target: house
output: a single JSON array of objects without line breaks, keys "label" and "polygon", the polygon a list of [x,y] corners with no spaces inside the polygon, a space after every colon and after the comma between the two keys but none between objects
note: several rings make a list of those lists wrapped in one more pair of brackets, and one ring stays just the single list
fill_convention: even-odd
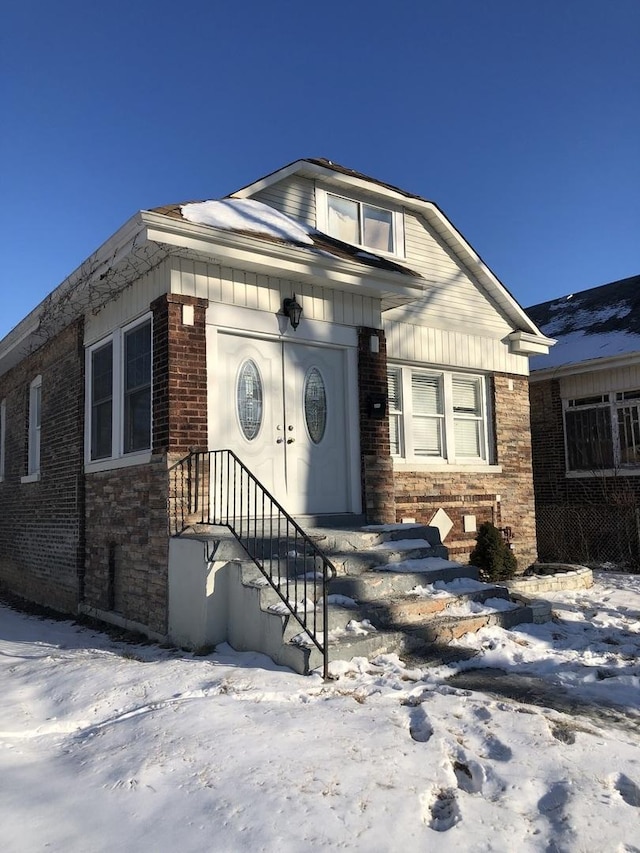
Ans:
[{"label": "house", "polygon": [[[412,519],[437,526],[451,554],[464,559],[473,546],[477,524],[490,520],[513,531],[513,547],[523,569],[537,558],[529,428],[528,357],[546,352],[551,344],[435,203],[326,160],[303,158],[221,199],[139,211],[0,342],[1,460],[0,473],[0,583],[18,595],[73,613],[81,610],[108,621],[137,626],[154,637],[170,634],[170,542],[195,510],[212,500],[245,501],[242,517],[259,512],[259,500],[276,500],[300,525],[386,523]],[[246,466],[238,481],[201,468],[208,450],[228,450]]]},{"label": "house", "polygon": [[640,276],[634,276],[533,306],[526,311],[543,331],[558,341],[551,353],[532,358],[531,389],[531,414],[534,480],[538,518],[538,542],[542,559],[591,563],[609,561],[637,567],[640,563],[639,531],[640,461]]}]

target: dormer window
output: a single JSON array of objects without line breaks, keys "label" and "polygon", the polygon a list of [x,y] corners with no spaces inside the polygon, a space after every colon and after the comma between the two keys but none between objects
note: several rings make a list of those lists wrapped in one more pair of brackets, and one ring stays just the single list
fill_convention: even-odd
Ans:
[{"label": "dormer window", "polygon": [[388,254],[400,256],[404,253],[403,241],[402,211],[381,207],[362,201],[327,192],[318,189],[318,229],[349,244],[361,246],[375,253]]}]

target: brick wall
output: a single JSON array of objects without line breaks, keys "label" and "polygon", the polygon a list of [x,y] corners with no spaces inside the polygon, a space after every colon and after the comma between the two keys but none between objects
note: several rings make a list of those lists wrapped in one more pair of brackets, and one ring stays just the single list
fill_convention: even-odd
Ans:
[{"label": "brick wall", "polygon": [[159,454],[148,464],[95,473],[86,474],[86,529],[85,604],[102,610],[115,611],[130,620],[137,621],[160,633],[166,633],[168,536],[167,529],[167,461],[165,455]]},{"label": "brick wall", "polygon": [[[390,456],[389,426],[386,408],[383,417],[376,417],[373,401],[387,399],[387,371],[386,342],[383,330],[373,328],[361,327],[358,331],[358,369],[360,438],[362,485],[362,503],[367,522],[372,524],[395,522],[395,501],[392,460]],[[378,352],[372,352],[371,342],[377,340]]]},{"label": "brick wall", "polygon": [[[82,346],[82,325],[78,322],[69,326],[7,373],[0,377],[0,399],[6,399],[5,479],[0,484],[0,583],[16,594],[62,610],[74,612],[81,590],[83,556],[83,446],[84,356]],[[27,472],[29,385],[39,373],[42,377],[42,395],[40,477],[39,481],[22,483],[21,479]]]},{"label": "brick wall", "polygon": [[534,484],[536,497],[538,538],[541,558],[545,560],[594,563],[611,562],[637,569],[640,565],[640,546],[638,506],[640,502],[640,478],[635,476],[626,477],[620,469],[609,476],[598,472],[586,477],[566,477],[563,412],[559,380],[550,379],[531,383],[530,390]]},{"label": "brick wall", "polygon": [[401,471],[395,471],[396,515],[398,522],[404,518],[414,518],[418,522],[428,523],[439,508],[443,508],[454,524],[445,541],[451,556],[464,562],[475,545],[475,532],[465,533],[463,529],[463,515],[475,515],[477,527],[484,521],[491,521],[498,526],[510,526],[514,534],[513,546],[520,570],[526,569],[537,557],[534,496],[532,480],[528,385],[527,379],[519,376],[496,375],[493,380],[494,392],[494,421],[496,441],[496,462],[502,469],[500,473]]},{"label": "brick wall", "polygon": [[[205,323],[207,300],[191,297],[172,294],[161,297],[152,304],[154,333],[154,433],[153,440],[154,452],[167,451],[187,454],[190,448],[207,449],[207,375]],[[183,319],[183,305],[193,309],[193,324],[184,324]]]},{"label": "brick wall", "polygon": [[[207,449],[207,382],[205,320],[206,300],[172,294],[159,297],[151,306],[153,314],[153,412],[152,463],[89,474],[86,479],[86,551],[85,604],[101,610],[112,611],[161,633],[166,631],[167,608],[168,508],[168,467],[193,449]],[[193,309],[192,318],[183,316],[183,305]]]},{"label": "brick wall", "polygon": [[558,380],[530,383],[531,432],[532,436],[532,457],[535,493],[538,504],[554,503],[559,500],[563,501],[567,498],[565,471],[566,472],[562,404],[560,393],[560,384]]}]

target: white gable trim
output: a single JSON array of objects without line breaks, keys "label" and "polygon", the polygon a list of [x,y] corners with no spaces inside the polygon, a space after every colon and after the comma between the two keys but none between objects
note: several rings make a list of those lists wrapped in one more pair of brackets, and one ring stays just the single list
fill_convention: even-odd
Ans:
[{"label": "white gable trim", "polygon": [[342,173],[305,160],[298,160],[258,181],[230,194],[231,197],[246,198],[294,174],[320,179],[336,185],[340,185],[388,199],[423,216],[460,261],[472,274],[485,289],[488,295],[517,331],[523,331],[538,339],[542,349],[535,352],[548,352],[552,340],[544,336],[515,299],[435,203],[407,195],[372,181]]}]

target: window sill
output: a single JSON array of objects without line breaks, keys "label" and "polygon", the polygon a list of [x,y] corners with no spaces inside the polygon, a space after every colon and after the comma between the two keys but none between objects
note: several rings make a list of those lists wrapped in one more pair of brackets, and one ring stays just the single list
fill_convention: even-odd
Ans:
[{"label": "window sill", "polygon": [[29,483],[36,482],[40,481],[41,477],[40,472],[37,472],[21,477],[20,483]]},{"label": "window sill", "polygon": [[439,460],[432,463],[426,463],[422,461],[414,461],[393,457],[393,470],[402,471],[444,473],[444,472],[453,473],[458,472],[475,473],[498,474],[502,473],[502,466],[483,463],[471,463],[467,464],[457,463],[448,464]]},{"label": "window sill", "polygon": [[636,477],[640,476],[640,467],[630,468],[624,468],[606,469],[586,471],[567,471],[564,476],[568,479],[599,478],[606,477],[620,479],[627,477]]},{"label": "window sill", "polygon": [[143,451],[145,452],[134,453],[121,457],[89,462],[85,462],[84,473],[94,473],[118,469],[137,465],[146,464],[151,461],[151,451]]}]

